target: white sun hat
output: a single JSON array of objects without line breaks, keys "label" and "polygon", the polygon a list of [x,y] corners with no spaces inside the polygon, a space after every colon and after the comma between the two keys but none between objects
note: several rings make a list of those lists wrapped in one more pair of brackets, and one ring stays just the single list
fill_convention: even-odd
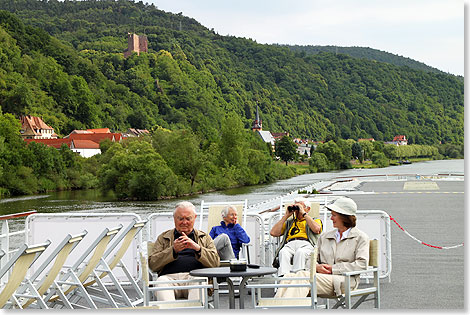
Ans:
[{"label": "white sun hat", "polygon": [[357,210],[357,206],[355,202],[351,199],[346,197],[341,197],[337,199],[332,203],[327,205],[326,208],[345,215],[355,215]]}]

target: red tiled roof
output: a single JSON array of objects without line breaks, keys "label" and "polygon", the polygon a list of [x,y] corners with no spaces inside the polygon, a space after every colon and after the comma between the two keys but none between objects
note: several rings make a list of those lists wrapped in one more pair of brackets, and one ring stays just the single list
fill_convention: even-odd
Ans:
[{"label": "red tiled roof", "polygon": [[280,133],[271,133],[274,138],[280,138],[284,136],[288,136],[288,132],[282,132]]},{"label": "red tiled roof", "polygon": [[121,133],[101,133],[85,134],[81,134],[73,133],[68,136],[68,139],[77,140],[89,140],[95,142],[99,144],[102,140],[109,139],[112,141],[117,141],[117,142],[121,141],[122,135]]},{"label": "red tiled roof", "polygon": [[405,135],[398,135],[394,137],[393,141],[406,141],[406,139]]},{"label": "red tiled roof", "polygon": [[74,130],[69,134],[93,134],[93,132],[86,130]]},{"label": "red tiled roof", "polygon": [[34,129],[53,129],[53,128],[44,123],[44,121],[39,117],[27,115],[28,116],[22,116],[20,120],[22,125],[22,129],[27,129],[24,127],[28,126]]},{"label": "red tiled roof", "polygon": [[76,149],[98,149],[100,148],[98,143],[95,142],[90,140],[72,140],[73,142],[73,147]]},{"label": "red tiled roof", "polygon": [[110,129],[108,128],[100,128],[96,129],[88,129],[85,131],[89,131],[95,133],[110,133]]}]

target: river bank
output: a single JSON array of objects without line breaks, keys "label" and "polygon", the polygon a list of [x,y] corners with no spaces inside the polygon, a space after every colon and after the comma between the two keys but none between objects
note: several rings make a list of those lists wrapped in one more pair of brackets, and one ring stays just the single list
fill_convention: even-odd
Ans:
[{"label": "river bank", "polygon": [[315,182],[323,180],[329,180],[336,177],[356,175],[398,173],[432,174],[443,173],[464,173],[464,160],[435,160],[404,165],[373,169],[355,169],[343,170],[321,173],[313,173],[301,175],[267,184],[239,187],[196,195],[186,196],[167,200],[145,201],[132,200],[124,201],[117,200],[109,195],[102,195],[99,190],[79,190],[55,192],[47,194],[0,199],[0,214],[10,214],[34,210],[47,213],[70,211],[84,211],[105,212],[112,211],[146,213],[160,211],[167,211],[181,200],[188,200],[197,205],[203,200],[210,201],[232,201],[248,199],[250,204],[259,202],[303,188]]}]

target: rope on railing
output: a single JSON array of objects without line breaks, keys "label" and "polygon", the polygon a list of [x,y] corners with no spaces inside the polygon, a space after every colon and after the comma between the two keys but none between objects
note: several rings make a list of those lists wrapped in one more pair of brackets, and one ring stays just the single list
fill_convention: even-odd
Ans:
[{"label": "rope on railing", "polygon": [[394,218],[390,216],[390,219],[397,224],[397,225],[403,232],[411,238],[420,243],[423,245],[433,248],[440,249],[452,249],[464,246],[464,243],[452,246],[437,246],[426,243],[420,240],[413,236],[402,227]]}]

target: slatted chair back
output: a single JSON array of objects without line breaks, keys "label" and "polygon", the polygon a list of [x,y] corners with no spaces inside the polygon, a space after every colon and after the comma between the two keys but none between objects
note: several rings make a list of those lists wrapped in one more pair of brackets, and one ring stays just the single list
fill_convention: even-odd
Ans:
[{"label": "slatted chair back", "polygon": [[8,301],[21,284],[25,277],[30,267],[34,262],[47,248],[50,244],[50,240],[41,244],[27,246],[26,244],[20,247],[14,255],[0,271],[0,277],[2,277],[11,270],[11,276],[0,294],[0,308],[3,308]]},{"label": "slatted chair back", "polygon": [[[147,220],[143,220],[139,221],[134,220],[128,227],[128,229],[121,234],[119,238],[116,237],[103,255],[103,258],[107,258],[115,248],[117,248],[121,242],[121,244],[119,248],[110,261],[108,265],[111,270],[115,268],[122,258],[130,246],[133,240],[140,231],[146,224]],[[104,278],[109,272],[104,270],[99,276],[100,279]],[[85,287],[93,284],[97,281],[93,280],[84,284]]]},{"label": "slatted chair back", "polygon": [[[84,286],[90,294],[90,297],[103,303],[108,304],[112,307],[118,308],[122,305],[126,307],[132,307],[143,302],[143,294],[140,287],[132,276],[130,271],[122,260],[125,254],[138,234],[146,224],[148,220],[140,220],[134,219],[119,235],[114,238],[112,243],[108,247],[96,269],[96,272],[102,272],[96,278],[96,276],[90,281],[84,284]],[[118,265],[127,277],[127,282],[133,289],[135,298],[131,298],[124,288],[122,282],[118,280],[116,273]],[[111,293],[101,280],[108,275],[114,286],[116,293]],[[98,288],[91,286],[97,282]],[[104,296],[104,301],[101,296]]]},{"label": "slatted chair back", "polygon": [[[98,264],[112,238],[119,232],[123,225],[119,225],[118,227],[110,229],[106,228],[103,231],[98,237],[88,248],[79,259],[68,271],[64,277],[58,282],[59,284],[72,283],[65,281],[73,274],[80,282],[68,285],[66,285],[67,289],[66,288],[62,295],[66,296],[77,288],[82,289],[82,294],[87,295],[89,303],[93,305],[90,301],[91,299],[83,286],[84,281],[88,279]],[[48,302],[55,302],[61,298],[61,296],[57,295],[45,300]],[[80,269],[80,266],[93,251],[93,253],[89,260],[86,263],[85,267]],[[61,301],[66,304],[70,301]]]},{"label": "slatted chair back", "polygon": [[[70,253],[79,243],[84,238],[87,232],[85,231],[75,236],[68,234],[64,239],[57,247],[53,253],[51,254],[28,280],[29,285],[34,286],[34,283],[42,272],[49,266],[51,262],[55,259],[55,260],[52,266],[48,271],[46,276],[40,281],[40,285],[37,291],[40,295],[35,298],[28,299],[26,303],[22,305],[22,308],[26,308],[33,303],[38,299],[42,299],[42,297],[51,286],[61,270],[66,260]],[[24,285],[24,289],[17,293],[22,293],[28,289]],[[44,303],[40,303],[40,305],[44,305]]]},{"label": "slatted chair back", "polygon": [[[129,226],[133,220],[140,221],[140,216],[134,213],[110,213],[88,212],[72,213],[64,212],[62,213],[47,213],[35,214],[28,216],[25,222],[25,228],[27,237],[26,242],[30,244],[34,244],[50,239],[54,248],[63,240],[65,234],[77,234],[81,232],[86,228],[88,234],[75,250],[71,252],[64,265],[71,266],[81,259],[81,256],[102,232],[105,227],[110,228],[123,224],[123,229],[112,239],[112,243],[125,232],[125,228]],[[141,237],[141,233],[138,233],[121,260],[128,268],[134,280],[138,280],[140,277],[138,251],[139,244],[142,242]],[[120,268],[115,268],[114,274],[119,282],[128,282],[128,275]],[[33,273],[37,267],[52,250],[51,245],[48,249],[30,269]],[[110,263],[112,258],[121,245],[120,243],[106,258],[106,261]],[[104,277],[102,280],[105,285],[112,284],[111,277]]]}]

